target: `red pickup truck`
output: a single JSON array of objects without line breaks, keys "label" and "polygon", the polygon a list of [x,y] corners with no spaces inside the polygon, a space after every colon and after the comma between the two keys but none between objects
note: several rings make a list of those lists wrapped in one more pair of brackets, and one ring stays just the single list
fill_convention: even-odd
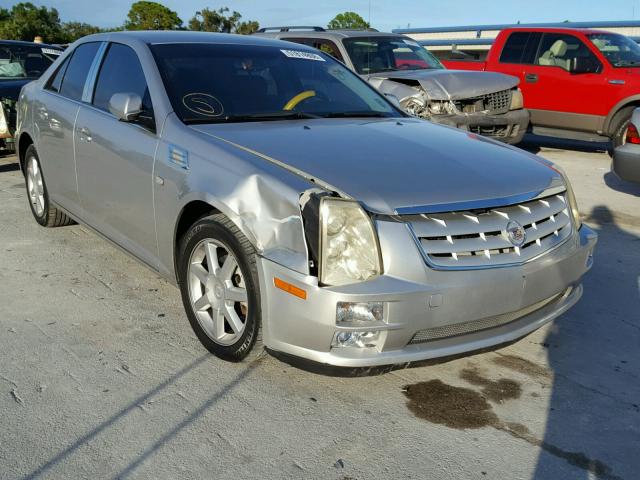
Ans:
[{"label": "red pickup truck", "polygon": [[524,96],[524,106],[531,112],[531,124],[535,133],[557,137],[595,140],[602,136],[612,139],[614,147],[625,143],[627,128],[634,108],[640,106],[640,46],[628,37],[610,32],[596,30],[561,28],[509,28],[499,33],[485,61],[443,61],[448,68],[461,70],[484,70],[509,74],[520,78],[520,87]]}]

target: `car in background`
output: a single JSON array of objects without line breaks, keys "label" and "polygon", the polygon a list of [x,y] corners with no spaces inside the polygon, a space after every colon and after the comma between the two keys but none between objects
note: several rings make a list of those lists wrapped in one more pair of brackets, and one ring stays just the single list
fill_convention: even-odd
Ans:
[{"label": "car in background", "polygon": [[625,143],[617,147],[614,151],[612,166],[612,170],[620,179],[632,182],[640,183],[640,108],[636,108],[633,112],[625,137]]},{"label": "car in background", "polygon": [[0,40],[0,149],[11,151],[15,148],[13,140],[16,118],[16,104],[21,88],[29,82],[40,77],[60,54],[64,50],[56,46],[29,42]]},{"label": "car in background", "polygon": [[384,94],[397,99],[404,110],[414,116],[438,123],[460,128],[512,144],[520,143],[529,123],[529,114],[523,107],[523,100],[516,77],[496,73],[447,70],[437,58],[413,40],[406,36],[372,30],[326,30],[321,27],[275,27],[260,29],[255,35],[270,37],[314,47],[334,57],[356,72]]},{"label": "car in background", "polygon": [[614,148],[623,145],[633,110],[640,105],[640,46],[632,39],[626,36],[602,30],[563,28],[524,27],[503,29],[497,36],[485,61],[463,60],[443,61],[447,67],[466,70],[498,72],[519,77],[524,99],[524,106],[529,110],[534,134],[593,141],[611,140]]},{"label": "car in background", "polygon": [[597,235],[581,221],[569,181],[555,165],[525,151],[409,116],[340,62],[314,48],[266,38],[197,32],[116,32],[87,36],[70,47],[43,77],[21,91],[17,137],[19,157],[33,217],[40,225],[52,227],[79,221],[96,230],[180,288],[187,317],[203,346],[222,358],[238,361],[259,350],[260,341],[270,350],[324,364],[353,368],[393,364],[457,354],[516,340],[570,309],[582,295],[581,277],[590,269]]}]

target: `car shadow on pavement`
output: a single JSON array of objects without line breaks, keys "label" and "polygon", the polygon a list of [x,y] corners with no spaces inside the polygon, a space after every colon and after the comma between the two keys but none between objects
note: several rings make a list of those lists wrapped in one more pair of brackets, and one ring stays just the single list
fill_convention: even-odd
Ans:
[{"label": "car shadow on pavement", "polygon": [[[64,461],[90,442],[120,421],[124,421],[128,415],[179,380],[213,357],[208,353],[197,358],[161,383],[136,398],[126,406],[85,434],[30,473],[23,477],[23,480],[41,478],[57,465]],[[163,435],[112,477],[118,479],[124,478],[136,470],[143,462],[175,437],[179,432],[193,423],[217,402],[236,387],[259,365],[262,358],[258,358],[237,374],[235,378],[222,387],[212,396],[192,413]]]},{"label": "car shadow on pavement", "polygon": [[607,152],[610,147],[610,142],[593,142],[577,140],[549,137],[531,134],[526,134],[522,142],[516,146],[520,148],[535,154],[539,153],[542,148],[550,148],[583,152]]},{"label": "car shadow on pavement", "polygon": [[0,166],[0,173],[18,171],[20,168],[18,163],[1,163]]},{"label": "car shadow on pavement", "polygon": [[640,197],[640,184],[636,184],[634,183],[621,180],[618,176],[611,172],[607,172],[604,176],[604,181],[607,186],[612,189],[619,192]]},{"label": "car shadow on pavement", "polygon": [[[599,234],[599,242],[596,248],[594,266],[584,279],[584,297],[574,308],[555,321],[543,345],[548,349],[548,361],[553,374],[546,428],[535,473],[532,478],[612,479],[631,478],[640,470],[640,458],[636,449],[640,442],[640,348],[640,238],[617,225],[613,214],[606,206],[596,206],[589,216]],[[578,475],[557,470],[566,466],[565,462],[557,462],[559,457],[584,472]]]}]

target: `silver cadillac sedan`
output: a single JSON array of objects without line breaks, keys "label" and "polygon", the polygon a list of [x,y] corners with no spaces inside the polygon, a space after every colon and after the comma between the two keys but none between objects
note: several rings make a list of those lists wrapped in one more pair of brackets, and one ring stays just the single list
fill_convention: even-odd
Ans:
[{"label": "silver cadillac sedan", "polygon": [[20,95],[16,140],[33,216],[40,225],[54,227],[80,221],[179,286],[188,319],[204,347],[223,359],[238,361],[265,348],[322,364],[349,367],[395,364],[467,352],[519,339],[568,310],[582,295],[581,278],[591,266],[596,234],[582,223],[569,182],[555,165],[522,151],[462,131],[407,116],[355,74],[326,54],[305,46],[264,38],[189,32],[122,32],[87,36],[71,46],[40,79],[25,86]]}]

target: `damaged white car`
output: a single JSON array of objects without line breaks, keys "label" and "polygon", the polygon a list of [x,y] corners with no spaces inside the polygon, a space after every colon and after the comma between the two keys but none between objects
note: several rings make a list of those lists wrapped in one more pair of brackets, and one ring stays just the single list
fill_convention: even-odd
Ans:
[{"label": "damaged white car", "polygon": [[463,129],[511,144],[519,144],[528,128],[530,117],[528,111],[523,108],[523,100],[518,77],[492,72],[447,70],[438,59],[412,39],[402,35],[366,30],[326,30],[320,27],[277,27],[261,29],[257,35],[280,39],[311,46],[331,55],[359,74],[384,94],[396,99],[402,108],[411,115],[438,123]]},{"label": "damaged white car", "polygon": [[581,278],[591,266],[596,234],[581,222],[569,181],[552,164],[518,149],[406,115],[345,66],[315,49],[265,38],[190,32],[122,32],[89,36],[73,44],[41,78],[22,88],[18,108],[17,144],[32,214],[39,224],[50,227],[83,222],[180,287],[188,319],[202,344],[220,358],[237,361],[266,346],[269,350],[335,366],[358,367],[402,363],[475,350],[520,338],[568,310],[582,295]]}]

